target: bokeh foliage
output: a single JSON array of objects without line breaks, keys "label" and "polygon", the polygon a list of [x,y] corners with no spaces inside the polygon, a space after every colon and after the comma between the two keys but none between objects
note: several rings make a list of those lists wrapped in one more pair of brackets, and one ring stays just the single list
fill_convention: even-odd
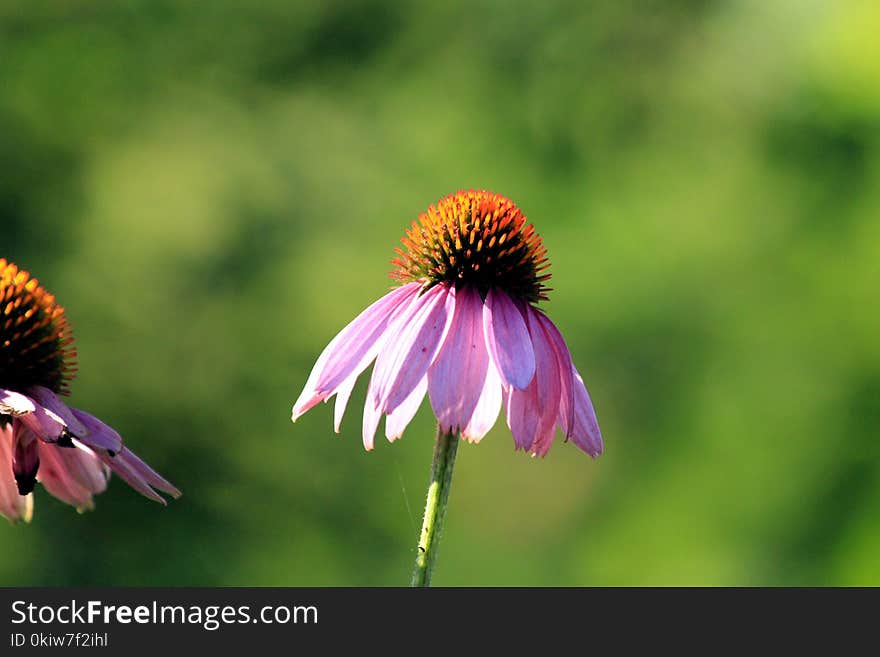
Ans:
[{"label": "bokeh foliage", "polygon": [[876,304],[880,232],[880,3],[861,1],[390,2],[58,1],[1,0],[0,9],[0,254],[31,270],[65,304],[78,339],[81,369],[70,400],[118,427],[131,447],[184,490],[184,497],[163,510],[114,480],[93,513],[78,515],[39,489],[31,526],[0,526],[0,583],[10,585],[378,585],[407,583],[434,433],[427,402],[401,442],[364,454],[359,439],[364,382],[357,387],[341,437],[332,436],[331,409],[321,405],[292,426],[288,412],[316,356],[337,330],[390,285],[387,263],[403,229],[425,205],[458,188],[485,187],[513,197],[543,234],[553,263],[549,312],[564,333],[595,400],[608,452],[596,462],[560,441],[543,461],[515,452],[503,421],[477,446],[462,446],[435,583],[443,585],[696,584],[880,584],[880,310]]}]

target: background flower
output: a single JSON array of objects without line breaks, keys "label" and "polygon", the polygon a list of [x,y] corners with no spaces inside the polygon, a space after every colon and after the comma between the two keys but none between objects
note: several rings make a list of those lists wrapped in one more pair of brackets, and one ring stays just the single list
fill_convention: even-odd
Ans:
[{"label": "background flower", "polygon": [[76,368],[72,334],[62,306],[32,277],[13,263],[0,258],[0,514],[12,521],[30,521],[34,505],[32,495],[36,482],[40,482],[51,494],[81,511],[93,508],[93,495],[104,492],[111,471],[147,497],[165,505],[165,500],[157,490],[178,497],[180,492],[124,446],[119,434],[99,420],[82,410],[67,406],[55,393],[67,394]]}]

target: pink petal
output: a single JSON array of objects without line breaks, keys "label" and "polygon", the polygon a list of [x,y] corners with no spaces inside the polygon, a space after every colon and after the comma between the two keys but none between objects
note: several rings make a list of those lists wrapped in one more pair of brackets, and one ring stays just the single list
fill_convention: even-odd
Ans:
[{"label": "pink petal", "polygon": [[538,432],[539,415],[534,408],[535,403],[533,400],[534,390],[518,391],[512,387],[507,387],[505,391],[506,420],[511,432],[517,450],[526,450],[530,449]]},{"label": "pink petal", "polygon": [[68,434],[67,427],[62,418],[52,411],[36,403],[35,410],[31,413],[21,415],[18,419],[26,426],[40,439],[46,442],[55,443]]},{"label": "pink petal", "polygon": [[[392,368],[401,346],[412,345],[418,338],[417,331],[412,328],[426,325],[425,315],[430,316],[432,309],[447,307],[451,302],[444,289],[436,287],[413,299],[408,307],[398,314],[389,327],[388,334],[373,370],[366,396],[363,420],[363,443],[366,450],[371,451],[374,447],[374,437],[380,420],[388,405],[387,393],[379,393],[380,388],[384,385],[388,390],[388,381],[396,374]],[[418,409],[418,404],[411,408],[416,399],[420,402],[425,393],[423,388],[420,395],[417,390],[425,380],[424,372],[421,379],[410,391],[405,399],[389,412],[392,430],[401,425],[401,432]],[[406,407],[395,415],[395,411],[402,406]],[[388,424],[386,420],[386,434],[388,431]],[[448,311],[451,317],[452,311],[451,307]],[[412,415],[406,417],[411,409]]]},{"label": "pink petal", "polygon": [[348,401],[355,385],[360,372],[355,372],[339,386],[337,390],[334,411],[334,429],[337,434],[340,433],[341,424]]},{"label": "pink petal", "polygon": [[300,416],[319,402],[331,396],[342,383],[353,373],[363,371],[376,356],[375,346],[385,333],[392,315],[395,310],[408,304],[421,287],[420,283],[414,282],[395,289],[372,304],[337,334],[320,355],[301,394],[292,408],[292,418],[295,422]]},{"label": "pink petal", "polygon": [[17,419],[13,423],[13,440],[12,467],[14,476],[20,495],[27,495],[33,491],[40,463],[37,437]]},{"label": "pink petal", "polygon": [[[363,369],[355,371],[344,381],[339,386],[336,391],[336,399],[334,411],[334,429],[337,434],[340,432],[341,423],[351,394],[358,378]],[[371,354],[368,362],[373,360],[384,345],[388,337],[394,332],[393,328],[395,320],[407,309],[408,304],[401,303],[390,314],[385,332],[376,342],[371,349]]]},{"label": "pink petal", "polygon": [[507,419],[517,448],[530,450],[534,454],[544,455],[552,443],[554,430],[560,402],[561,386],[556,354],[550,339],[544,330],[533,309],[528,307],[528,326],[534,351],[536,363],[535,375],[532,381],[524,392],[511,387],[507,402]]},{"label": "pink petal", "polygon": [[384,297],[386,303],[371,314],[367,310],[347,327],[348,333],[341,342],[340,348],[336,353],[337,358],[330,357],[318,382],[319,390],[325,392],[335,390],[352,372],[364,370],[375,357],[376,353],[375,346],[387,331],[395,317],[405,308],[421,289],[421,284],[413,282],[396,289]]},{"label": "pink petal", "polygon": [[446,335],[454,310],[454,291],[438,284],[419,297],[395,322],[390,334],[388,343],[378,355],[371,382],[372,402],[382,412],[390,413],[406,399],[424,377]]},{"label": "pink petal", "polygon": [[373,385],[373,379],[371,378],[364,409],[362,433],[363,443],[365,450],[372,451],[374,447],[374,437],[383,411],[371,400],[371,393]]},{"label": "pink petal", "polygon": [[596,457],[602,453],[604,448],[601,434],[593,406],[588,392],[581,376],[573,367],[574,383],[574,421],[571,439],[578,447],[591,456]]},{"label": "pink petal", "polygon": [[482,328],[482,300],[478,291],[468,287],[457,291],[456,296],[454,314],[445,340],[428,372],[428,389],[431,405],[443,431],[458,431],[468,425],[476,407],[485,382],[489,359]]},{"label": "pink petal", "polygon": [[555,422],[543,424],[539,429],[539,433],[536,437],[531,449],[532,456],[539,456],[544,457],[547,453],[552,445],[555,435],[556,429]]},{"label": "pink petal", "polygon": [[[159,495],[144,481],[124,462],[111,465],[111,470],[131,487],[144,496],[163,505],[167,505],[165,499]],[[107,464],[110,465],[109,457],[100,454],[100,458]]]},{"label": "pink petal", "polygon": [[28,395],[40,405],[60,417],[70,432],[79,437],[86,433],[86,427],[79,421],[65,404],[49,389],[41,386],[33,386],[27,390]]},{"label": "pink petal", "polygon": [[559,411],[557,419],[558,426],[567,439],[571,437],[574,425],[574,415],[572,411],[574,404],[573,364],[569,350],[559,330],[547,316],[538,310],[534,310],[534,314],[538,319],[549,338],[556,354],[560,377],[561,389]]},{"label": "pink petal", "polygon": [[44,443],[39,444],[41,462],[38,479],[50,494],[80,510],[90,509],[94,506],[92,496],[105,490],[107,482],[107,471],[94,454],[75,448],[64,448]]},{"label": "pink petal", "polygon": [[13,522],[23,519],[29,520],[29,510],[32,506],[32,496],[20,496],[18,490],[13,473],[13,430],[11,424],[0,424],[0,514]]},{"label": "pink petal", "polygon": [[116,431],[93,416],[79,409],[71,408],[71,412],[80,422],[84,426],[85,432],[77,435],[77,438],[83,443],[90,447],[100,449],[104,449],[111,452],[111,456],[121,451],[124,442]]},{"label": "pink petal", "polygon": [[[166,492],[176,499],[182,495],[180,491],[157,473],[127,448],[123,447],[119,454],[112,457],[102,450],[95,451],[96,455],[117,475],[132,487],[143,495],[164,505],[166,502],[154,489]],[[74,439],[74,444],[79,448],[89,449]]]},{"label": "pink petal", "polygon": [[118,461],[123,461],[145,481],[154,488],[170,495],[174,498],[178,498],[182,496],[182,492],[156,472],[147,464],[143,461],[134,453],[127,448],[123,448],[119,455],[113,460]]},{"label": "pink petal", "polygon": [[555,325],[542,313],[535,311],[554,346],[557,356],[561,375],[562,391],[558,419],[559,428],[565,433],[567,439],[571,439],[581,449],[595,458],[604,451],[601,434],[591,400],[581,377],[574,366],[567,345]]},{"label": "pink petal", "polygon": [[428,385],[428,381],[427,377],[423,377],[422,381],[418,384],[406,399],[386,417],[385,432],[386,438],[391,442],[401,437],[406,427],[412,420],[419,408],[425,395]]},{"label": "pink petal", "polygon": [[523,391],[533,379],[536,368],[536,358],[526,324],[520,311],[507,294],[493,289],[489,291],[483,309],[483,328],[489,353],[503,381],[508,385]]},{"label": "pink petal", "polygon": [[491,360],[488,363],[484,381],[477,405],[468,424],[462,432],[463,437],[472,442],[479,442],[496,422],[502,404],[502,384],[500,376]]},{"label": "pink petal", "polygon": [[[59,463],[65,466],[69,477],[92,494],[102,493],[106,489],[110,474],[110,468],[103,463],[94,451],[86,447],[62,448],[49,444],[40,443],[41,455],[45,453],[51,453],[57,456]],[[41,461],[41,468],[38,480],[42,481],[42,474],[44,465]]]},{"label": "pink petal", "polygon": [[34,412],[35,408],[34,402],[26,396],[16,392],[0,388],[0,414],[10,416],[18,416]]}]

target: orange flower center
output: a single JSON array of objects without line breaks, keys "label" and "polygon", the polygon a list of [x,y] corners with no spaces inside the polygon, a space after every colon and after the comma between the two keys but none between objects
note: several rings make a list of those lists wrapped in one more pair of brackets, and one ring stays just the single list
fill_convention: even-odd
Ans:
[{"label": "orange flower center", "polygon": [[484,296],[491,288],[500,288],[515,298],[533,303],[546,298],[549,263],[540,237],[517,206],[504,196],[489,191],[458,191],[442,199],[419,216],[402,240],[405,249],[397,248],[398,257],[393,260],[394,269],[390,275],[401,282],[424,281],[427,286],[443,283],[475,286]]},{"label": "orange flower center", "polygon": [[68,384],[75,376],[75,351],[71,329],[64,315],[64,309],[56,303],[54,295],[48,293],[25,271],[21,270],[14,264],[0,258],[0,387],[17,391],[23,391],[34,385],[41,385],[60,394],[69,394]]}]

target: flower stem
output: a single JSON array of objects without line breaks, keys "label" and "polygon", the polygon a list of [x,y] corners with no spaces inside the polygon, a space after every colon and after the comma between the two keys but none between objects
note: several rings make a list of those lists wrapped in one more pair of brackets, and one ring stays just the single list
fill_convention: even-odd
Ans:
[{"label": "flower stem", "polygon": [[428,490],[423,522],[418,545],[417,557],[412,579],[411,587],[430,587],[431,576],[435,565],[438,546],[443,526],[448,498],[452,480],[453,470],[459,439],[457,433],[446,433],[438,427],[431,472],[431,478]]}]

